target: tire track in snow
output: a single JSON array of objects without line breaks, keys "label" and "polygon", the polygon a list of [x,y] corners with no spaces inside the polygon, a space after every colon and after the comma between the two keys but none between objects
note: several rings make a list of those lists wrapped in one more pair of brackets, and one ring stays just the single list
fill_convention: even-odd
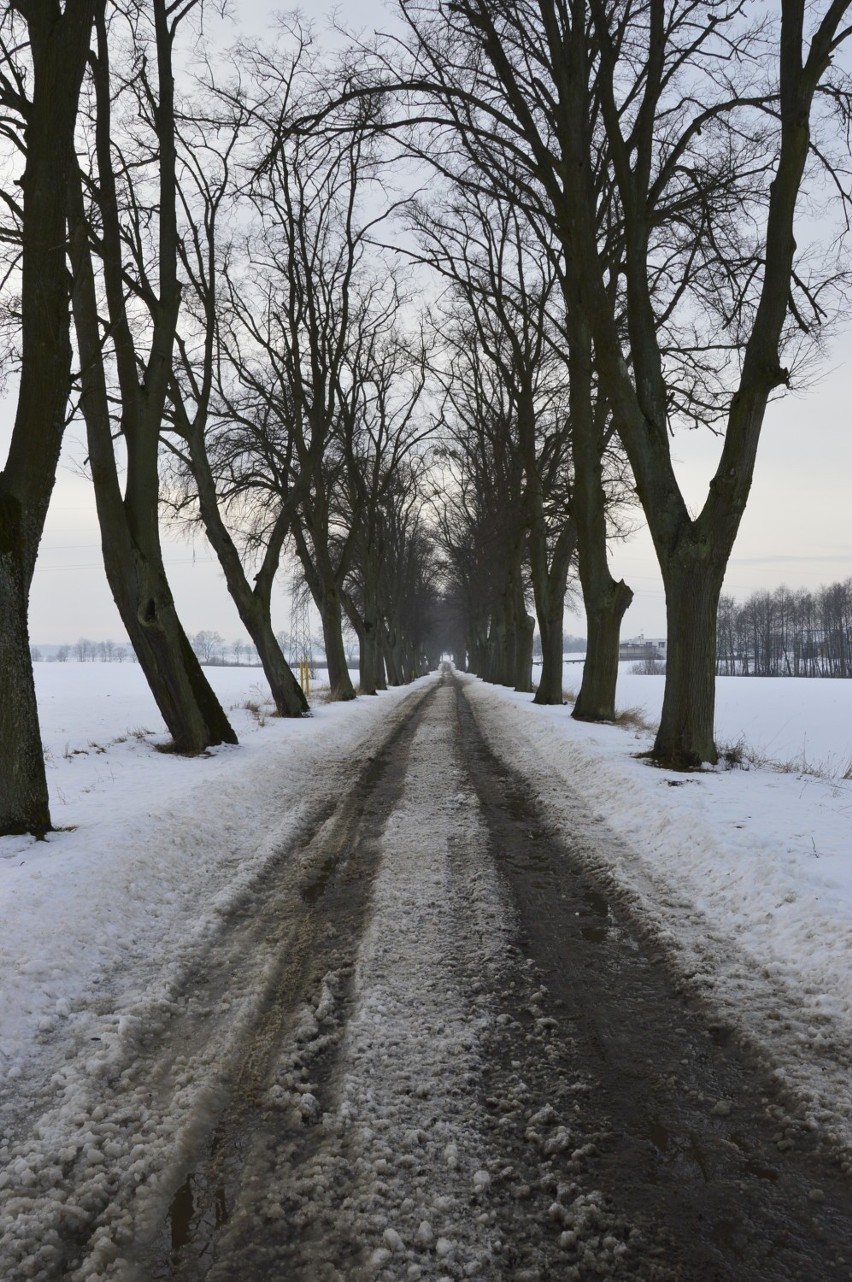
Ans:
[{"label": "tire track in snow", "polygon": [[[373,886],[371,919],[360,945],[354,972],[355,1005],[330,1064],[310,1080],[311,1115],[289,1127],[266,1124],[246,1163],[251,1172],[241,1204],[218,1244],[219,1261],[208,1274],[209,1282],[278,1276],[314,1282],[352,1282],[361,1277],[485,1276],[492,1219],[486,1203],[486,1151],[473,1103],[479,1074],[478,1043],[490,1019],[487,971],[498,966],[505,947],[505,913],[495,885],[482,878],[467,883],[463,903],[451,867],[454,844],[463,843],[468,861],[486,858],[485,839],[455,751],[450,688],[442,687],[422,718],[411,745],[404,787],[383,828],[381,865]],[[293,1098],[292,1053],[283,1057],[269,1094]],[[470,991],[468,930],[474,930],[481,973],[476,994]]]},{"label": "tire track in snow", "polygon": [[[0,1179],[0,1277],[7,1282],[127,1278],[134,1275],[151,1282],[153,1266],[149,1257],[138,1268],[130,1263],[148,1237],[155,1236],[173,1198],[222,1118],[225,1135],[240,1130],[235,1117],[250,1111],[280,1031],[314,981],[315,939],[339,937],[350,951],[366,904],[376,847],[361,843],[362,866],[349,872],[358,893],[341,893],[338,872],[346,870],[359,828],[378,833],[388,798],[374,794],[401,777],[413,728],[410,713],[435,693],[434,684],[399,705],[366,767],[352,770],[350,791],[323,798],[304,821],[300,838],[280,851],[263,872],[206,932],[206,949],[169,981],[165,995],[144,1003],[138,1015],[124,1019],[120,1037],[104,1051],[71,1063],[51,1084],[56,1095],[28,1133],[3,1137],[5,1166]],[[340,907],[338,928],[328,917],[328,904]],[[213,1163],[222,1166],[221,1144]],[[211,1181],[214,1203],[219,1185]]]}]

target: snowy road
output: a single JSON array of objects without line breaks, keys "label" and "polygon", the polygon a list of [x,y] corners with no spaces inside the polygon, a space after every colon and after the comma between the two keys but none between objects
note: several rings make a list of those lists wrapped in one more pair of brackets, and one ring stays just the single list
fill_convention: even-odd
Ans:
[{"label": "snowy road", "polygon": [[633,1279],[638,1282],[848,1279],[852,1276],[852,1203],[847,1175],[720,1020],[675,980],[647,931],[592,878],[595,835],[557,835],[520,778],[491,754],[458,679],[445,676],[396,706],[369,761],[335,775],[298,830],[227,912],[169,998],[131,1030],[87,1083],[65,1077],[55,1102],[42,1086],[5,1136],[10,1159],[3,1195],[2,1278],[210,1282],[358,1282],[362,1279]]}]

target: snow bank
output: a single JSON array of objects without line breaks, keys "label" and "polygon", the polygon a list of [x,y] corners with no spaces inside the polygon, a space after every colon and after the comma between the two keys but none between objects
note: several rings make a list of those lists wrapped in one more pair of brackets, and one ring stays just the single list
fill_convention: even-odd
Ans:
[{"label": "snow bank", "polygon": [[0,1079],[25,1098],[27,1081],[38,1081],[73,1049],[97,1039],[104,1055],[109,1041],[124,1034],[125,1011],[138,1005],[141,997],[163,988],[280,847],[291,839],[318,795],[357,764],[364,743],[413,687],[346,704],[315,704],[312,718],[293,721],[270,718],[269,692],[256,669],[208,669],[241,739],[240,746],[218,748],[196,759],[181,758],[155,751],[167,738],[141,672],[134,664],[37,664],[39,698],[54,823],[63,828],[40,842],[28,837],[0,838]]}]

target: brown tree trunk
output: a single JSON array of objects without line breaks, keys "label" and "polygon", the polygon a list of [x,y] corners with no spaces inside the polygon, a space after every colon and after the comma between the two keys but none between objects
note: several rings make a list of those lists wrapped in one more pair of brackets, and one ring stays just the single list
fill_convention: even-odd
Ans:
[{"label": "brown tree trunk", "polygon": [[403,669],[400,643],[398,638],[399,632],[396,626],[386,624],[383,628],[383,637],[382,648],[388,683],[392,686],[398,686],[403,684]]},{"label": "brown tree trunk", "polygon": [[341,605],[336,587],[325,587],[318,605],[321,621],[328,671],[329,686],[333,698],[342,701],[355,700],[356,694],[349,674],[343,638]]},{"label": "brown tree trunk", "polygon": [[716,557],[712,563],[698,551],[692,556],[683,552],[662,565],[667,607],[667,645],[665,690],[660,724],[651,755],[673,769],[693,769],[705,762],[716,763],[717,755],[714,734],[716,631],[718,605],[727,557]]},{"label": "brown tree trunk", "polygon": [[72,354],[69,334],[66,221],[68,181],[76,166],[73,142],[80,86],[88,52],[95,7],[94,0],[80,0],[63,11],[51,0],[35,0],[20,9],[27,23],[33,70],[26,121],[26,160],[22,180],[21,375],[16,415],[6,464],[0,475],[0,835],[27,832],[41,837],[52,827],[28,636],[29,591],[61,449],[69,393]]},{"label": "brown tree trunk", "polygon": [[563,647],[564,639],[562,614],[556,621],[543,616],[539,615],[539,627],[542,649],[542,672],[533,702],[540,705],[560,705],[564,702],[563,681]]},{"label": "brown tree trunk", "polygon": [[236,595],[232,593],[242,621],[256,648],[278,715],[284,717],[300,717],[309,711],[308,700],[283,654],[273,630],[269,612],[256,598],[246,598],[241,607]]},{"label": "brown tree trunk", "polygon": [[533,651],[535,620],[524,609],[519,614],[515,622],[514,660],[514,688],[517,692],[528,693],[533,691],[532,675]]},{"label": "brown tree trunk", "polygon": [[0,836],[28,832],[40,837],[51,829],[48,794],[27,628],[27,597],[19,504],[9,496],[0,496],[0,763]]},{"label": "brown tree trunk", "polygon": [[286,531],[285,521],[280,516],[278,526],[273,530],[261,568],[252,587],[246,576],[238,551],[221,516],[213,477],[201,431],[191,430],[187,424],[190,466],[196,483],[201,516],[207,536],[218,557],[230,593],[241,619],[255,646],[278,714],[283,717],[300,717],[308,711],[308,702],[281,650],[271,624],[271,591]]},{"label": "brown tree trunk", "polygon": [[587,632],[587,650],[580,691],[572,712],[573,719],[589,721],[612,721],[615,716],[615,702],[619,655],[621,620],[633,597],[632,590],[622,581],[615,582],[607,572],[608,584],[604,576],[593,576],[587,595],[584,591]]},{"label": "brown tree trunk", "polygon": [[530,532],[530,557],[533,592],[542,644],[542,672],[533,702],[542,705],[561,705],[563,701],[563,627],[564,605],[569,567],[576,543],[576,528],[572,518],[558,536],[548,567],[543,515],[539,522],[532,524]]},{"label": "brown tree trunk", "polygon": [[592,340],[584,316],[572,312],[568,319],[569,351],[570,405],[574,470],[573,509],[577,525],[578,565],[587,622],[587,649],[580,690],[572,714],[576,720],[609,721],[614,720],[621,621],[633,598],[632,590],[622,581],[616,582],[610,573],[607,551],[606,495],[604,487],[603,457],[606,444],[607,406],[599,392],[596,399],[593,388]]},{"label": "brown tree trunk", "polygon": [[363,588],[364,601],[360,611],[349,593],[341,593],[347,616],[359,638],[359,693],[363,695],[375,695],[379,689],[386,689],[382,651],[381,628],[374,585],[365,572]]},{"label": "brown tree trunk", "polygon": [[237,738],[179,622],[158,547],[152,555],[142,550],[132,537],[126,518],[115,519],[115,494],[106,494],[109,484],[96,470],[93,459],[93,476],[101,529],[105,569],[114,599],[135,652],[177,752],[193,756],[218,743],[237,743]]},{"label": "brown tree trunk", "polygon": [[82,408],[84,414],[107,579],[125,628],[177,751],[191,755],[222,742],[234,743],[238,740],[207,680],[179,622],[162,560],[158,524],[157,436],[153,441],[136,441],[137,449],[128,448],[127,495],[122,497],[112,440],[108,398],[101,356],[97,303],[79,173],[72,194],[71,244],[74,273],[73,310],[81,358]]}]

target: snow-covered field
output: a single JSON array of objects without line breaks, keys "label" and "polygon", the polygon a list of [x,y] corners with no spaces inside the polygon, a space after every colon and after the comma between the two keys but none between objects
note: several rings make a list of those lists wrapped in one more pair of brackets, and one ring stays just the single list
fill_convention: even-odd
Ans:
[{"label": "snow-covered field", "polygon": [[[250,668],[208,670],[242,742],[191,761],[155,751],[166,736],[138,667],[125,664],[40,664],[36,670],[56,832],[44,843],[21,837],[0,839],[0,1088],[5,1119],[26,1108],[30,1084],[50,1082],[73,1109],[72,1070],[96,1080],[147,1010],[180,1000],[179,976],[204,949],[218,923],[277,850],[294,841],[309,809],[352,777],[351,761],[365,752],[410,693],[406,688],[348,704],[316,703],[314,717],[294,723],[271,718],[259,671]],[[720,682],[718,739],[732,744],[743,736],[759,755],[775,758],[787,767],[720,770],[682,777],[652,768],[635,756],[649,744],[649,732],[634,726],[590,726],[571,721],[568,708],[537,709],[528,697],[465,678],[465,690],[495,751],[526,777],[538,803],[559,823],[568,788],[580,791],[607,856],[603,875],[646,914],[655,931],[678,955],[685,973],[755,1045],[818,1122],[852,1155],[852,1114],[846,1054],[852,1040],[852,786],[841,777],[852,754],[852,682],[732,679]],[[621,673],[619,706],[642,707],[652,720],[662,695],[662,679]],[[0,1175],[0,1188],[26,1185],[30,1174],[16,1168]],[[828,779],[794,768],[797,755],[827,767]],[[579,668],[566,667],[566,688],[579,681]]]}]

